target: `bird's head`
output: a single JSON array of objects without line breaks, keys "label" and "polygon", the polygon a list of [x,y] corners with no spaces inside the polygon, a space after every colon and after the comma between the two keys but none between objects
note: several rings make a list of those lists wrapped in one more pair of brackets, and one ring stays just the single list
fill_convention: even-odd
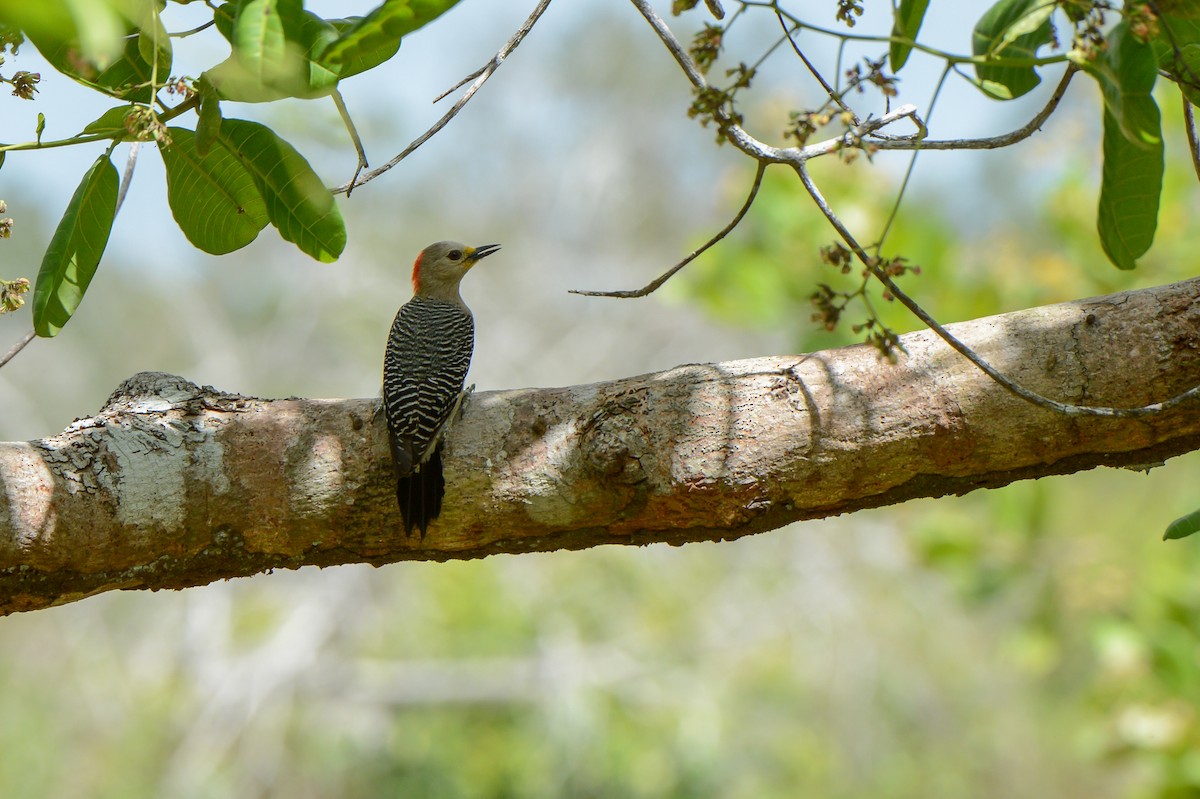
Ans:
[{"label": "bird's head", "polygon": [[418,256],[413,266],[412,279],[415,295],[461,302],[458,287],[463,276],[481,259],[499,250],[499,245],[491,244],[474,247],[451,241],[441,241],[428,246]]}]

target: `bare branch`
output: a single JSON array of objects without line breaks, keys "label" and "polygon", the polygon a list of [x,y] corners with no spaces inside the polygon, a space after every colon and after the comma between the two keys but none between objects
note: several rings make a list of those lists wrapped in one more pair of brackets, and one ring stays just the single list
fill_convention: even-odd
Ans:
[{"label": "bare branch", "polygon": [[1200,138],[1197,134],[1195,118],[1192,105],[1186,95],[1181,93],[1185,127],[1193,166],[1199,180],[1200,178]]},{"label": "bare branch", "polygon": [[623,291],[604,291],[570,290],[569,293],[586,296],[624,298],[640,298],[648,295],[660,287],[684,267],[727,235],[739,224],[754,202],[767,166],[765,162],[759,162],[757,171],[749,193],[744,203],[733,219],[719,232],[707,242],[650,283],[640,289]]},{"label": "bare branch", "polygon": [[895,140],[880,136],[878,141],[873,140],[871,146],[880,150],[974,150],[1003,148],[1022,141],[1038,131],[1054,111],[1062,99],[1071,80],[1078,69],[1073,65],[1068,65],[1058,85],[1045,106],[1031,121],[1021,128],[1002,135],[975,139],[923,140],[918,143],[910,139]]},{"label": "bare branch", "polygon": [[346,187],[346,196],[349,197],[362,171],[369,166],[364,147],[355,125],[346,107],[340,91],[335,88],[331,95],[340,116],[350,136],[357,155],[357,166],[354,174]]},{"label": "bare branch", "polygon": [[904,118],[910,118],[917,128],[916,132],[903,136],[896,136],[888,141],[905,142],[910,146],[906,149],[921,149],[920,142],[927,133],[926,125],[917,113],[916,106],[911,104],[905,104],[879,117],[870,118],[851,128],[842,135],[806,146],[797,150],[789,148],[778,151],[791,163],[802,163],[810,159],[826,155],[848,147],[876,149],[876,144],[873,139],[868,145],[863,142],[866,137],[875,135],[878,130]]},{"label": "bare branch", "polygon": [[703,75],[689,55],[669,29],[665,22],[645,0],[630,0],[653,28],[691,82],[697,88],[704,88],[708,85]]},{"label": "bare branch", "polygon": [[[886,221],[873,248],[878,256],[885,243],[899,212],[903,200],[915,170],[915,166],[920,155],[920,150],[914,150],[911,155],[903,178]],[[927,118],[931,118],[951,68],[948,64],[940,76],[928,105],[926,114]]]},{"label": "bare branch", "polygon": [[116,204],[114,211],[114,216],[120,211],[132,179],[140,147],[140,141],[134,141],[131,145],[130,151],[119,188]]},{"label": "bare branch", "polygon": [[[794,29],[789,29],[786,21],[781,10],[776,6],[775,11],[778,21],[794,51],[814,78],[818,81],[826,93],[830,101],[837,105],[842,111],[854,114],[852,109],[846,105],[841,96],[825,79],[823,75],[814,66],[800,48],[793,37]],[[858,122],[858,116],[854,115],[854,122]]]},{"label": "bare branch", "polygon": [[31,329],[23,335],[23,337],[0,358],[0,368],[6,364],[28,344],[35,338],[35,331]]},{"label": "bare branch", "polygon": [[443,128],[452,120],[503,62],[508,55],[516,49],[528,34],[549,5],[550,0],[541,0],[535,9],[515,33],[488,63],[476,73],[474,81],[449,111],[430,128],[384,165],[362,175],[360,180],[354,180],[331,190],[334,194],[341,193],[348,194],[353,187],[363,185],[393,168]]}]

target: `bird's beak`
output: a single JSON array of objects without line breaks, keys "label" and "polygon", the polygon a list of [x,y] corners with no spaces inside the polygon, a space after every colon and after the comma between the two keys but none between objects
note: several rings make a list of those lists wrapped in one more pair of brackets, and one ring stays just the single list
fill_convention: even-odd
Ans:
[{"label": "bird's beak", "polygon": [[468,248],[467,256],[471,265],[485,257],[494,253],[500,249],[500,245],[496,244],[488,244],[472,248]]}]

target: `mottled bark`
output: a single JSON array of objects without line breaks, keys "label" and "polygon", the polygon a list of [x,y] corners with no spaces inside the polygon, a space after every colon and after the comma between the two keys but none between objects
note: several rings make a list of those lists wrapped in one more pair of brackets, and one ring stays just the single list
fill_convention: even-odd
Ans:
[{"label": "mottled bark", "polygon": [[[446,506],[424,540],[404,537],[394,502],[385,427],[374,400],[262,400],[201,388],[177,377],[146,372],[125,382],[96,416],[76,422],[56,437],[25,443],[0,444],[0,613],[46,607],[112,589],[179,588],[281,567],[477,557],[495,553],[736,538],[798,521],[1105,465],[1145,466],[1200,447],[1200,403],[1189,402],[1147,419],[1070,418],[1016,399],[927,332],[902,337],[909,354],[893,366],[865,347],[676,368],[666,372],[576,387],[478,393],[469,399],[446,444]],[[1090,405],[1137,406],[1163,400],[1200,381],[1200,284],[1200,280],[1008,314],[951,326],[954,333],[1019,382],[1054,399]]]}]

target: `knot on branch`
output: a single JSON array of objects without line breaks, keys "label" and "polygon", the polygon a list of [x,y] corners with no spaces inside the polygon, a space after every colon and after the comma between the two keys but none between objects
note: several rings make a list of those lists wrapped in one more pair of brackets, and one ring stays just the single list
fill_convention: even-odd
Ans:
[{"label": "knot on branch", "polygon": [[581,441],[581,450],[586,468],[593,473],[618,484],[633,485],[645,481],[647,477],[641,458],[649,452],[651,446],[646,433],[638,424],[639,410],[633,407],[641,404],[635,397],[611,403],[596,412],[586,424]]},{"label": "knot on branch", "polygon": [[205,409],[220,410],[235,410],[254,398],[234,393],[224,392],[209,386],[200,386],[182,377],[162,372],[144,371],[124,380],[109,397],[102,408],[100,413],[166,411],[183,406],[199,405],[193,411]]},{"label": "knot on branch", "polygon": [[152,404],[157,405],[164,410],[169,406],[195,398],[202,393],[202,389],[194,383],[182,377],[162,372],[144,371],[136,374],[123,381],[109,397],[100,411],[130,410]]}]

